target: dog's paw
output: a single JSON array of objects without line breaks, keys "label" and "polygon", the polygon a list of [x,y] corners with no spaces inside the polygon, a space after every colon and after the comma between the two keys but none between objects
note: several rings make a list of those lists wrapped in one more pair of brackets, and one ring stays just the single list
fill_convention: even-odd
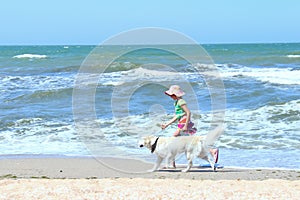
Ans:
[{"label": "dog's paw", "polygon": [[151,169],[149,170],[146,171],[150,173],[152,172],[155,172],[157,170],[155,169]]}]

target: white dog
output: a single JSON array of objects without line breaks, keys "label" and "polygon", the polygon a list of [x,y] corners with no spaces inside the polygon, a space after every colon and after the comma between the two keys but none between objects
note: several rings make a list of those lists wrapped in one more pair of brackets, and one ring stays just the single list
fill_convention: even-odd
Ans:
[{"label": "white dog", "polygon": [[157,156],[157,160],[152,170],[150,171],[155,171],[159,169],[162,161],[166,158],[166,168],[168,168],[168,165],[174,160],[177,155],[184,152],[188,161],[188,165],[186,169],[182,170],[184,172],[188,172],[192,166],[193,159],[197,157],[201,158],[209,162],[214,172],[216,170],[214,160],[210,155],[209,151],[209,147],[213,145],[216,140],[221,134],[224,128],[218,127],[211,132],[209,132],[207,136],[190,136],[168,137],[159,137],[151,135],[143,138],[139,143],[139,147],[146,147],[151,150],[151,153],[155,153]]}]

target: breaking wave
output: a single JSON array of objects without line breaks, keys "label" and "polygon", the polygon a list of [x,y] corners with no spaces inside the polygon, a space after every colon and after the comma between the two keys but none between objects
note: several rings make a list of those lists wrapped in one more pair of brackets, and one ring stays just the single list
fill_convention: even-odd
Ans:
[{"label": "breaking wave", "polygon": [[36,59],[40,59],[47,58],[47,56],[46,55],[32,54],[23,54],[19,55],[13,56],[13,58],[27,58],[34,59],[32,58]]}]

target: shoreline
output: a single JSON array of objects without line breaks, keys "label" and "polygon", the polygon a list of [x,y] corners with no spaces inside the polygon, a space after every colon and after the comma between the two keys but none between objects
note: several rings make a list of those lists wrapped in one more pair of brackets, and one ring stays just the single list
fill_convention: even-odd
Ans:
[{"label": "shoreline", "polygon": [[149,173],[148,170],[150,170],[154,163],[147,163],[139,160],[103,157],[81,156],[64,156],[50,155],[46,157],[39,155],[23,155],[9,156],[0,156],[0,179],[7,178],[33,178],[44,177],[57,179],[74,178],[95,178],[99,179],[106,178],[146,178],[154,179],[158,178],[181,179],[222,180],[264,180],[271,179],[294,180],[300,180],[300,169],[278,169],[274,168],[270,169],[262,168],[250,168],[228,167],[218,168],[217,172],[213,172],[209,167],[204,167],[196,165],[189,172],[185,173],[181,172],[185,165],[180,165],[175,169],[172,168]]},{"label": "shoreline", "polygon": [[[3,154],[1,155],[0,156],[0,162],[1,160],[14,159],[45,159],[49,158],[54,159],[56,158],[61,159],[102,159],[100,158],[107,159],[115,159],[126,160],[126,159],[117,157],[111,157],[107,156],[99,157],[92,155],[74,155],[54,154]],[[275,167],[249,167],[233,166],[227,165],[226,168],[236,169],[249,170],[255,170],[259,169],[268,170],[277,170],[296,171],[300,171],[300,168],[295,168]],[[148,162],[141,159],[131,159],[135,160],[150,164],[154,164],[154,160],[153,162],[150,161]],[[199,166],[197,167],[205,166],[205,164],[201,163],[203,164],[196,164],[192,167]],[[219,164],[220,168],[224,168],[223,164]],[[185,165],[183,164],[178,164],[181,165]],[[163,160],[162,165],[164,162]],[[132,160],[130,159],[129,159],[127,160]]]}]

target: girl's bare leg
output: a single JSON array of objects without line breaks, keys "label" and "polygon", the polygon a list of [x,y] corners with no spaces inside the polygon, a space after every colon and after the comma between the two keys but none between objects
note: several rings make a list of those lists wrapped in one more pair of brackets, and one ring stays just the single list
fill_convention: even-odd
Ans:
[{"label": "girl's bare leg", "polygon": [[179,127],[173,134],[174,137],[180,136],[181,129],[180,131]]}]

